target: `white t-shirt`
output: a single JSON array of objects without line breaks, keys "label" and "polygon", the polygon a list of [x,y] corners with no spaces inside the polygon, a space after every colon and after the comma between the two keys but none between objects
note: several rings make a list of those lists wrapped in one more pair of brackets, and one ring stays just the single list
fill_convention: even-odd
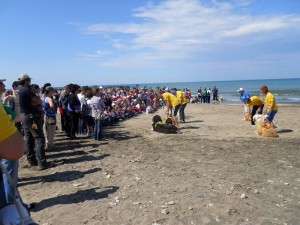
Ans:
[{"label": "white t-shirt", "polygon": [[82,107],[85,103],[86,105],[86,102],[85,95],[84,95],[81,93],[77,94],[77,95],[81,105],[81,110],[82,108]]}]

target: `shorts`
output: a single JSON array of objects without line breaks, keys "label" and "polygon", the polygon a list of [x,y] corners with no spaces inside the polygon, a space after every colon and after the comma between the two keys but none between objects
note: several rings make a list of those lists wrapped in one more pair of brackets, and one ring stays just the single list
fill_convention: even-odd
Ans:
[{"label": "shorts", "polygon": [[270,122],[272,122],[274,118],[276,113],[277,113],[277,110],[271,110],[269,114],[267,115],[266,119]]},{"label": "shorts", "polygon": [[178,110],[179,110],[181,105],[179,104],[177,105],[172,107],[171,112],[171,116],[177,116]]}]

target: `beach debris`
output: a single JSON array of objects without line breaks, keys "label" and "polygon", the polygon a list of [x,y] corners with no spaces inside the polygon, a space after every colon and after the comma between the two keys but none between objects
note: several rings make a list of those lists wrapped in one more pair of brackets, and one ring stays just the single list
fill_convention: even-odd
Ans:
[{"label": "beach debris", "polygon": [[162,205],[161,208],[168,208],[168,206],[164,205]]},{"label": "beach debris", "polygon": [[255,189],[253,193],[255,194],[259,194],[260,193],[259,190]]},{"label": "beach debris", "polygon": [[85,185],[82,183],[74,183],[73,186],[75,187],[79,187]]},{"label": "beach debris", "polygon": [[238,212],[238,210],[236,209],[227,209],[227,213],[230,215],[231,215]]},{"label": "beach debris", "polygon": [[161,212],[162,214],[166,214],[166,215],[170,213],[168,210],[169,209],[162,209]]},{"label": "beach debris", "polygon": [[220,216],[218,216],[215,218],[216,222],[220,222],[221,220],[220,221]]},{"label": "beach debris", "polygon": [[133,205],[141,205],[143,203],[139,202],[133,202]]},{"label": "beach debris", "polygon": [[109,202],[109,206],[113,207],[114,206],[119,205],[115,202]]},{"label": "beach debris", "polygon": [[166,204],[170,205],[174,205],[176,203],[174,201],[170,201]]},{"label": "beach debris", "polygon": [[109,174],[105,176],[107,177],[105,178],[110,179],[111,177],[111,175]]},{"label": "beach debris", "polygon": [[247,197],[245,193],[244,193],[242,193],[240,197],[242,199],[248,198]]},{"label": "beach debris", "polygon": [[138,181],[142,180],[143,179],[139,177],[135,177],[135,180]]},{"label": "beach debris", "polygon": [[226,195],[228,195],[232,194],[235,189],[233,186],[229,188],[230,189],[226,191]]},{"label": "beach debris", "polygon": [[188,210],[194,210],[194,208],[192,207],[188,207]]},{"label": "beach debris", "polygon": [[207,208],[210,208],[214,206],[214,204],[213,203],[209,203],[207,206]]},{"label": "beach debris", "polygon": [[288,186],[290,184],[288,183],[284,183],[284,185]]},{"label": "beach debris", "polygon": [[273,184],[275,182],[272,180],[268,180],[268,183]]}]

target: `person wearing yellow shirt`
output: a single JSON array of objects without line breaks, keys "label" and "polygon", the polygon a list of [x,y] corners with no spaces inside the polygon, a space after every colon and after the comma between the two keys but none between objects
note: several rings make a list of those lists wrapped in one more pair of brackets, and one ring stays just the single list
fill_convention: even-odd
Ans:
[{"label": "person wearing yellow shirt", "polygon": [[176,94],[176,96],[179,102],[180,106],[179,110],[180,122],[185,123],[185,114],[184,110],[185,110],[187,104],[187,100],[185,95],[181,90],[177,90],[175,87],[174,90]]},{"label": "person wearing yellow shirt", "polygon": [[163,92],[161,93],[163,100],[164,100],[167,107],[166,112],[166,114],[169,114],[169,111],[171,111],[171,116],[175,126],[178,128],[179,128],[177,117],[178,109],[179,111],[180,106],[179,102],[176,96],[168,92]]},{"label": "person wearing yellow shirt", "polygon": [[[250,111],[251,111],[251,123],[253,125],[255,125],[253,118],[254,115],[257,114],[261,114],[263,110],[264,105],[263,101],[260,97],[256,96],[252,96],[252,97],[246,99],[246,105],[249,110]],[[252,106],[252,110],[251,110],[251,106]]]},{"label": "person wearing yellow shirt", "polygon": [[265,95],[265,99],[266,111],[267,116],[266,119],[269,125],[269,126],[273,128],[273,121],[275,116],[278,111],[278,107],[275,99],[273,94],[269,92],[268,87],[265,85],[263,85],[260,89],[263,95]]}]

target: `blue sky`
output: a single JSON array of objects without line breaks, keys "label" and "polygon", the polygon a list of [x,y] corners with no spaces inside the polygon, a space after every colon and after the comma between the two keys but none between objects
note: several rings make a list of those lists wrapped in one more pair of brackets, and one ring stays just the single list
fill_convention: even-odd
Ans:
[{"label": "blue sky", "polygon": [[175,82],[286,78],[300,78],[300,0],[233,0],[229,1],[213,0],[168,0],[164,1],[128,0],[30,0],[23,1],[13,0],[0,0],[0,78],[6,78],[8,86],[22,73],[27,73],[33,78],[33,82],[42,85],[48,81],[54,86],[62,86],[71,82],[81,85]]}]

